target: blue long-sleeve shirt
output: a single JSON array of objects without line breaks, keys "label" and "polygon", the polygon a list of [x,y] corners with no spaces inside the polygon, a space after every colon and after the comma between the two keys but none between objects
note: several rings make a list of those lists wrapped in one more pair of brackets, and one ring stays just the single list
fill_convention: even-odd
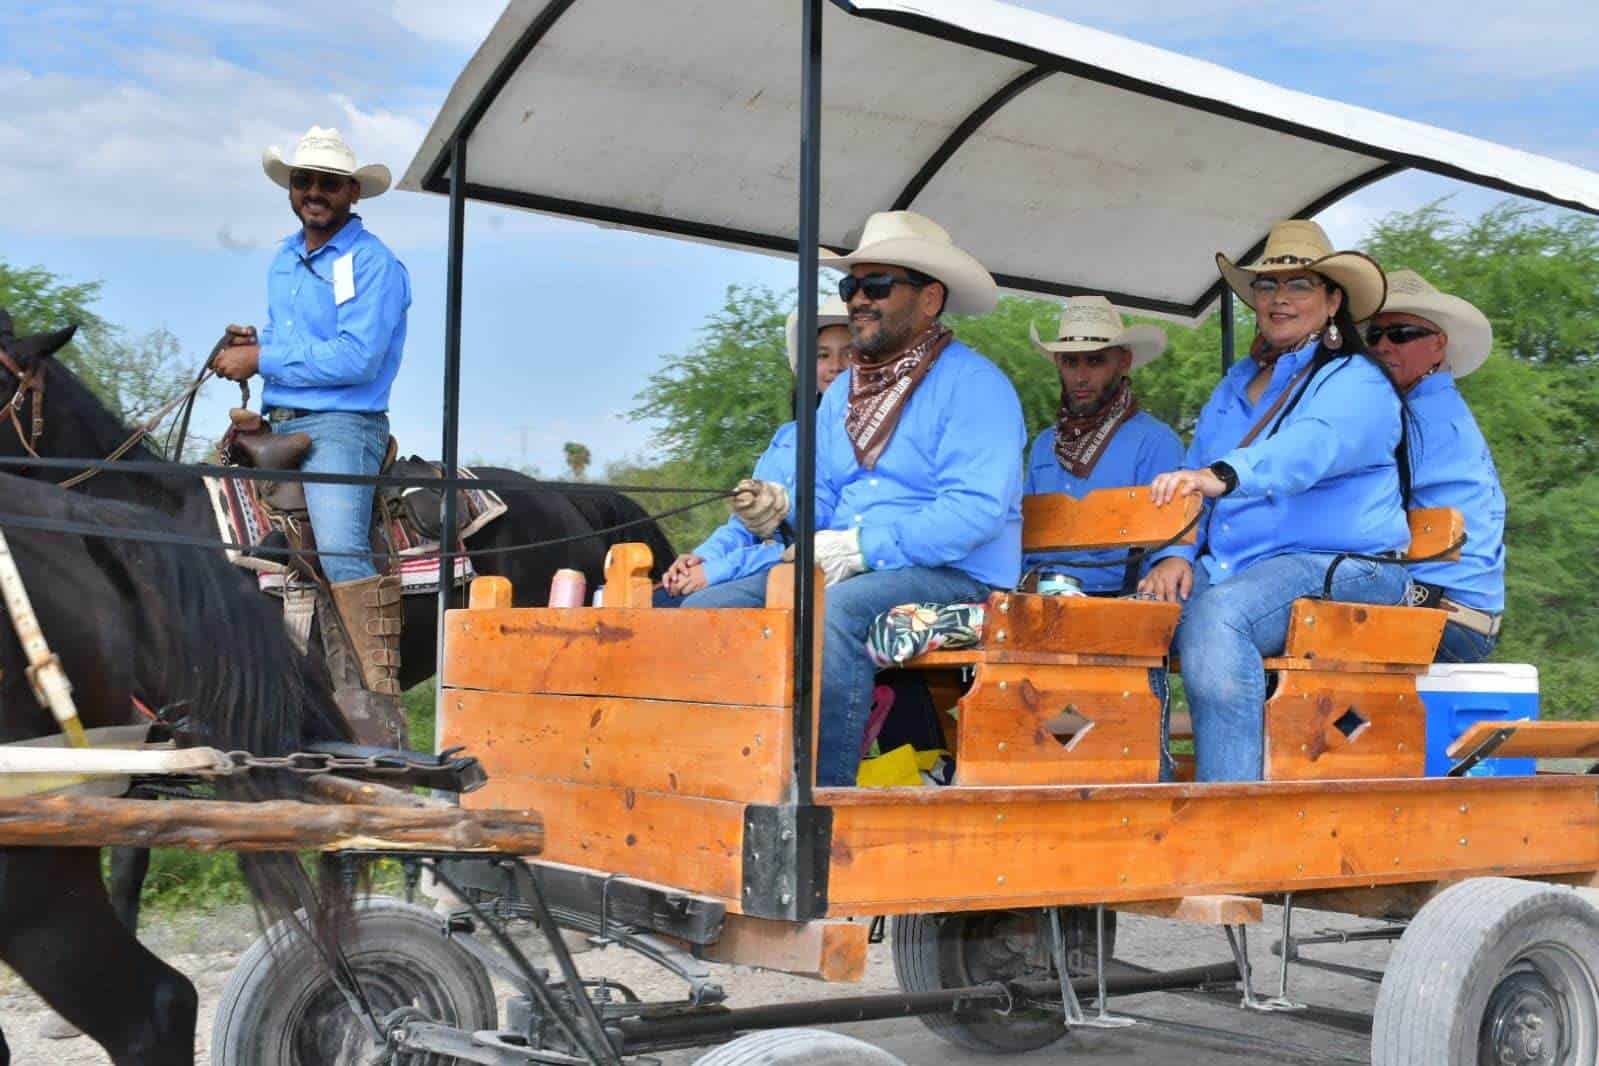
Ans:
[{"label": "blue long-sleeve shirt", "polygon": [[406,268],[379,239],[366,230],[360,216],[355,215],[325,244],[307,256],[302,230],[281,242],[268,273],[268,321],[261,331],[259,371],[264,380],[263,408],[279,406],[315,411],[384,412],[388,407],[390,389],[400,366],[406,332],[406,313],[412,297]]},{"label": "blue long-sleeve shirt", "polygon": [[[708,586],[753,575],[769,569],[780,560],[784,547],[774,541],[759,541],[735,516],[716,530],[692,552],[703,559],[703,569]],[[796,461],[796,423],[790,422],[779,427],[767,448],[755,464],[753,479],[781,483],[792,499],[794,492]]]},{"label": "blue long-sleeve shirt", "polygon": [[[1238,363],[1225,375],[1202,411],[1183,467],[1193,469],[1224,461],[1237,471],[1239,482],[1233,493],[1210,502],[1200,525],[1198,555],[1212,582],[1219,582],[1266,558],[1299,552],[1379,554],[1404,550],[1409,544],[1408,525],[1401,501],[1395,452],[1400,438],[1400,402],[1384,373],[1365,356],[1335,359],[1316,374],[1274,435],[1268,426],[1246,449],[1237,446],[1297,373],[1315,356],[1315,341],[1279,358],[1261,399],[1250,404],[1244,390],[1258,368],[1250,359]],[[1194,558],[1195,547],[1165,552]]]},{"label": "blue long-sleeve shirt", "polygon": [[[1047,427],[1034,439],[1025,469],[1024,494],[1062,493],[1078,499],[1096,489],[1120,486],[1147,485],[1159,474],[1180,468],[1185,450],[1179,437],[1167,425],[1142,410],[1117,429],[1089,476],[1081,479],[1062,466],[1055,454],[1056,427]],[[1125,571],[1123,566],[1084,567],[1068,565],[1072,562],[1118,562],[1126,559],[1126,551],[1029,553],[1023,559],[1023,571],[1046,562],[1063,564],[1061,568],[1078,579],[1085,591],[1100,593],[1119,591]]]},{"label": "blue long-sleeve shirt", "polygon": [[1413,565],[1410,570],[1414,580],[1444,587],[1449,598],[1480,610],[1498,613],[1505,608],[1505,566],[1504,529],[1507,505],[1490,450],[1452,376],[1445,369],[1421,379],[1406,396],[1417,428],[1408,441],[1413,475],[1412,505],[1419,508],[1448,507],[1462,512],[1468,537],[1458,560]]},{"label": "blue long-sleeve shirt", "polygon": [[919,567],[952,567],[994,587],[1013,588],[1020,575],[1021,455],[1025,442],[1025,425],[1019,400],[1008,378],[992,363],[959,341],[950,342],[905,404],[898,425],[872,471],[859,466],[844,426],[851,370],[840,376],[828,390],[817,413],[818,441],[816,500],[817,529],[860,528],[860,541],[868,567],[879,570]]}]

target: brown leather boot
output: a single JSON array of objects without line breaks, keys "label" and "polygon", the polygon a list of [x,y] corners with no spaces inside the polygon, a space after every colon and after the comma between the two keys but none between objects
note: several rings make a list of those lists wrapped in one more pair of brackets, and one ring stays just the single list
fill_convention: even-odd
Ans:
[{"label": "brown leather boot", "polygon": [[399,697],[400,640],[402,621],[401,584],[398,576],[377,575],[367,578],[330,584],[334,603],[359,662],[363,684],[370,692]]}]

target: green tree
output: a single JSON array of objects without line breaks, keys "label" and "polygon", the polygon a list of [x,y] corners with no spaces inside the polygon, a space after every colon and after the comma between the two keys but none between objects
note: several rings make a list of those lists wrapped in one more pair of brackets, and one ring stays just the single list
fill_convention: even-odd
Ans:
[{"label": "green tree", "polygon": [[568,470],[573,480],[579,481],[583,480],[592,461],[592,456],[590,450],[587,446],[577,442],[567,442],[564,446],[564,455]]}]

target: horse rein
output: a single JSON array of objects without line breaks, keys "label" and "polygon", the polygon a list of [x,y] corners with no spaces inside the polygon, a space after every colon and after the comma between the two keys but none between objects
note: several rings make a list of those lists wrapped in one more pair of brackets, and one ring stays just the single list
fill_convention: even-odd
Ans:
[{"label": "horse rein", "polygon": [[[4,408],[20,442],[33,458],[40,458],[36,447],[44,429],[44,418],[43,405],[45,385],[45,377],[39,364],[26,371],[21,367],[4,347],[0,345],[0,365],[18,379],[16,391]],[[24,432],[18,411],[31,394],[33,398],[32,407],[31,432]]]}]

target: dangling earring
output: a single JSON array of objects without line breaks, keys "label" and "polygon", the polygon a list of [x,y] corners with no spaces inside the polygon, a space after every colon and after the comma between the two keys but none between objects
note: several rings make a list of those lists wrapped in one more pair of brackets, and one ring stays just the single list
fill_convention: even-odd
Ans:
[{"label": "dangling earring", "polygon": [[1336,351],[1342,348],[1342,339],[1341,332],[1335,322],[1330,317],[1324,333],[1324,343],[1329,350]]}]

